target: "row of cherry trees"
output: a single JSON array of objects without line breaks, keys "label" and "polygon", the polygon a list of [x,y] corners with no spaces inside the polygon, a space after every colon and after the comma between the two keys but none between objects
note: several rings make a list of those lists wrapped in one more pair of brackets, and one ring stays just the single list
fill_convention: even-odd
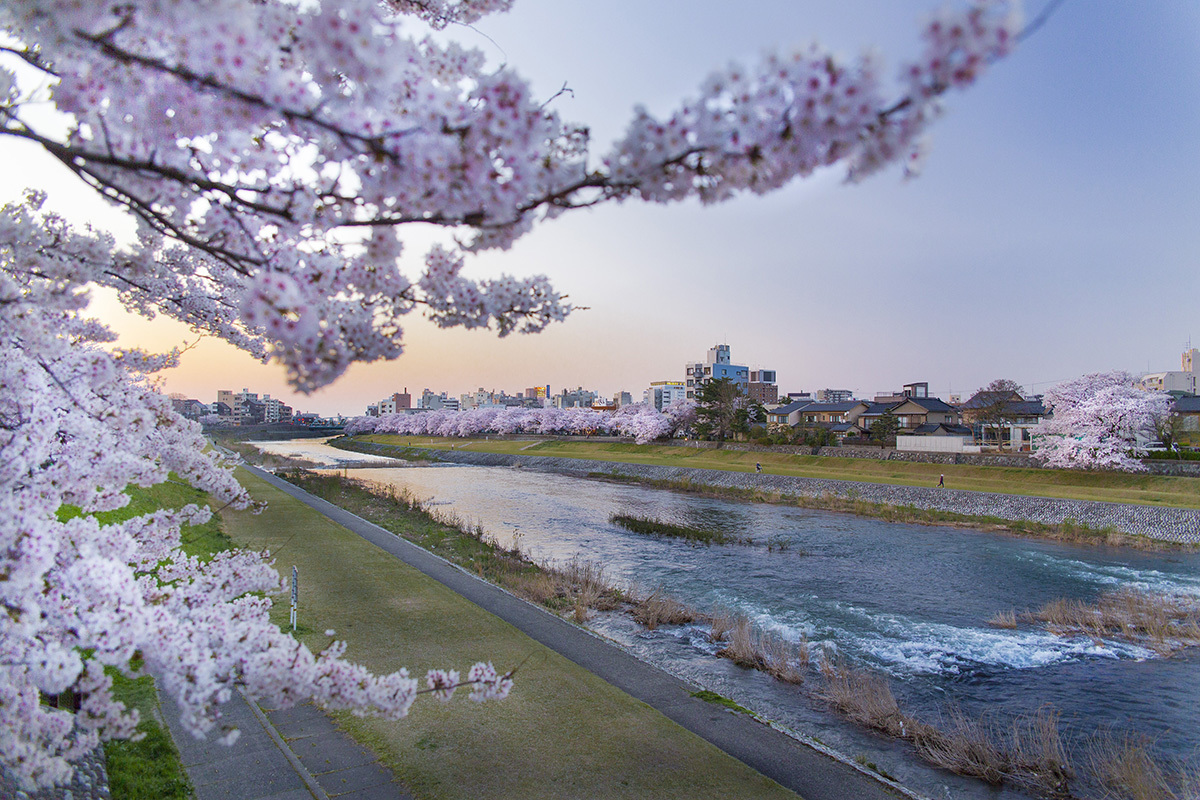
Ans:
[{"label": "row of cherry trees", "polygon": [[695,405],[689,402],[676,402],[661,412],[648,404],[625,405],[613,412],[582,408],[521,408],[450,410],[445,409],[419,413],[401,413],[372,417],[366,416],[353,419],[345,427],[346,434],[383,433],[406,435],[450,437],[470,437],[488,434],[585,435],[614,435],[634,438],[639,445],[672,436],[690,426],[696,418]]},{"label": "row of cherry trees", "polygon": [[[725,200],[741,192],[765,192],[839,162],[855,180],[895,161],[910,166],[947,90],[968,86],[1016,43],[1018,23],[1008,3],[984,1],[933,16],[923,30],[923,53],[900,70],[902,89],[889,97],[875,59],[846,62],[816,45],[719,70],[663,119],[638,109],[624,137],[604,155],[593,154],[586,126],[566,122],[511,68],[488,69],[480,53],[424,35],[413,20],[442,27],[506,9],[511,0],[207,0],[133,0],[117,3],[50,0],[0,0],[0,139],[30,142],[94,192],[131,213],[139,225],[135,240],[120,242],[51,213],[38,193],[0,212],[0,651],[0,760],[26,786],[59,783],[98,740],[132,735],[136,716],[113,699],[106,669],[153,672],[198,735],[219,724],[220,706],[239,685],[256,698],[282,704],[309,697],[327,704],[403,717],[421,687],[405,671],[377,677],[344,660],[340,643],[315,655],[268,623],[266,593],[280,584],[266,554],[230,553],[203,563],[180,552],[180,525],[211,513],[199,507],[149,513],[102,527],[91,513],[125,506],[127,485],[153,486],[173,471],[224,505],[245,506],[250,500],[198,434],[152,387],[153,375],[178,357],[114,349],[112,331],[87,315],[88,286],[114,287],[127,309],[148,316],[165,314],[285,368],[292,386],[307,392],[330,383],[355,363],[397,358],[403,350],[402,318],[418,308],[439,325],[535,333],[572,310],[544,276],[475,281],[463,274],[471,252],[509,246],[541,220],[607,201]],[[402,232],[411,225],[445,227],[456,244],[432,247],[415,274],[401,271]],[[465,676],[477,698],[504,695],[509,681],[481,662]],[[66,714],[38,700],[66,690],[84,695],[82,713]],[[434,670],[425,689],[442,696],[460,676]]]}]

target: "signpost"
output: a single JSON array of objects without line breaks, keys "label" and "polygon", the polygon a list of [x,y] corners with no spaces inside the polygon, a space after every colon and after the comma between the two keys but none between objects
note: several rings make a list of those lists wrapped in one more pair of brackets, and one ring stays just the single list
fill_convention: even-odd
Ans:
[{"label": "signpost", "polygon": [[293,633],[296,629],[297,623],[298,578],[298,572],[297,567],[293,564],[291,583],[291,597],[290,620]]}]

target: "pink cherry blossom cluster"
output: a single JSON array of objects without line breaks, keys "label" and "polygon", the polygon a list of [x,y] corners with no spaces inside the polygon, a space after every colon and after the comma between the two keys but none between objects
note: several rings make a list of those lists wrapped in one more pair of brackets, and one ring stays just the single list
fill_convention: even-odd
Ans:
[{"label": "pink cherry blossom cluster", "polygon": [[1129,471],[1144,471],[1145,467],[1135,456],[1140,453],[1145,442],[1153,439],[1156,424],[1170,413],[1171,396],[1163,393],[1146,391],[1136,388],[1134,375],[1118,372],[1089,374],[1057,385],[1048,391],[1043,402],[1052,415],[1038,426],[1035,432],[1035,456],[1048,466],[1067,469],[1095,469]]},{"label": "pink cherry blossom cluster", "polygon": [[410,223],[451,227],[467,251],[508,246],[542,218],[612,199],[720,201],[743,191],[764,192],[841,161],[856,179],[897,160],[915,168],[921,138],[944,92],[969,85],[1016,41],[1016,16],[1002,0],[978,0],[963,10],[941,12],[926,25],[922,58],[900,70],[906,93],[887,102],[875,59],[846,63],[817,45],[714,72],[695,96],[662,121],[639,109],[623,139],[603,158],[592,158],[586,126],[563,122],[511,68],[488,71],[480,53],[407,31],[410,14],[438,26],[508,9],[511,0],[330,0],[317,4],[233,0],[106,3],[12,0],[0,3],[0,21],[25,69],[41,70],[55,106],[72,120],[64,133],[43,127],[27,107],[45,98],[22,90],[0,58],[0,134],[35,141],[92,187],[135,213],[143,223],[142,250],[160,257],[121,264],[106,280],[124,289],[127,303],[145,312],[162,311],[286,365],[292,383],[306,392],[337,378],[351,363],[398,357],[403,315],[424,306],[439,324],[534,332],[572,310],[542,277],[473,283],[461,275],[462,254],[435,248],[419,281],[402,275],[395,230]]},{"label": "pink cherry blossom cluster", "polygon": [[641,444],[668,437],[688,427],[695,420],[695,405],[689,402],[679,402],[669,406],[661,413],[649,404],[626,405],[613,412],[582,408],[525,408],[446,410],[356,418],[346,425],[345,432],[350,435],[374,432],[413,436],[470,437],[488,434],[587,435],[614,435],[631,437]]},{"label": "pink cherry blossom cluster", "polygon": [[[101,738],[130,735],[136,718],[113,700],[104,665],[129,671],[140,657],[180,702],[189,726],[199,733],[219,724],[219,706],[236,684],[274,702],[305,698],[401,716],[421,689],[404,671],[376,678],[343,660],[339,644],[316,656],[269,625],[259,592],[277,588],[277,578],[262,555],[234,554],[202,563],[179,554],[179,526],[206,513],[192,507],[100,526],[90,514],[126,505],[125,487],[155,485],[173,473],[225,504],[244,505],[249,499],[192,425],[174,414],[148,377],[179,357],[104,349],[114,335],[85,314],[90,284],[114,288],[127,309],[149,317],[162,313],[286,368],[291,384],[306,392],[332,382],[352,364],[399,357],[404,316],[422,308],[439,326],[494,327],[501,334],[538,331],[573,309],[544,277],[474,281],[463,275],[466,253],[509,246],[542,219],[608,200],[722,200],[744,191],[762,192],[841,161],[855,178],[910,157],[945,91],[970,84],[1015,42],[1015,16],[1002,0],[981,0],[929,22],[922,58],[902,70],[904,94],[886,102],[873,59],[847,65],[817,46],[713,73],[697,95],[661,122],[640,110],[614,150],[596,159],[585,126],[564,122],[512,69],[489,70],[481,53],[413,32],[412,17],[439,27],[507,9],[512,0],[207,0],[128,0],[0,0],[0,135],[35,143],[94,191],[133,214],[139,226],[134,242],[72,228],[35,194],[0,213],[0,605],[0,758],[29,785],[61,782],[74,759]],[[672,407],[664,416],[647,410],[496,415],[486,429],[502,432],[616,431],[647,442],[685,425],[692,411]],[[399,231],[408,225],[445,226],[459,245],[431,249],[418,276],[406,277]],[[479,664],[467,674],[476,700],[505,694],[509,678]],[[40,704],[37,696],[65,689],[85,693],[84,713],[68,715]],[[473,417],[424,416],[448,436],[485,429]],[[437,673],[427,691],[445,695],[451,673]],[[59,123],[38,112],[48,99],[61,114]]]},{"label": "pink cherry blossom cluster", "polygon": [[[156,356],[133,350],[106,351],[97,344],[113,338],[104,326],[79,316],[87,300],[83,280],[116,269],[109,242],[93,234],[75,232],[61,219],[41,212],[35,196],[28,203],[0,210],[0,549],[0,755],[6,768],[28,787],[58,784],[71,776],[73,763],[102,740],[134,735],[138,715],[114,700],[105,666],[130,674],[148,670],[181,707],[185,724],[198,735],[221,725],[220,706],[239,685],[253,698],[284,705],[309,698],[330,706],[403,717],[422,688],[404,671],[378,677],[344,660],[341,642],[316,655],[270,622],[268,593],[282,590],[281,579],[265,553],[224,552],[205,562],[180,551],[180,526],[207,521],[212,511],[195,505],[134,515],[124,521],[103,523],[92,513],[120,508],[128,504],[127,485],[148,486],[182,478],[223,505],[248,507],[250,499],[215,452],[206,452],[199,426],[173,413],[170,401],[150,386],[152,372],[176,363],[177,352]],[[476,699],[504,696],[512,681],[480,663],[468,675]],[[85,697],[77,714],[49,707],[38,698],[70,691]],[[131,276],[139,271],[137,260],[153,255],[128,251],[119,257]],[[263,286],[277,304],[288,300],[286,283]]]}]

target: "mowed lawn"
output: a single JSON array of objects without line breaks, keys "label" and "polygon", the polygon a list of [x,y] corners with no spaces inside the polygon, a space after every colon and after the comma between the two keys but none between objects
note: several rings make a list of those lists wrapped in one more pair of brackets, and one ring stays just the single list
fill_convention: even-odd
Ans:
[{"label": "mowed lawn", "polygon": [[[350,643],[347,657],[381,673],[405,667],[420,677],[431,667],[466,669],[477,660],[491,660],[500,671],[519,666],[512,695],[502,702],[475,704],[461,691],[449,704],[421,697],[408,718],[396,722],[338,714],[341,725],[373,750],[421,800],[428,798],[791,798],[795,795],[431,579],[242,469],[237,475],[257,499],[269,503],[264,513],[223,511],[224,528],[238,546],[270,550],[281,574],[298,566],[300,637],[314,650],[327,644],[326,628]],[[282,626],[288,622],[287,597],[276,600],[275,617]]]},{"label": "mowed lawn", "polygon": [[637,445],[613,442],[562,441],[528,441],[418,437],[372,434],[355,437],[363,441],[439,450],[466,449],[471,451],[578,458],[638,464],[754,472],[756,462],[769,474],[917,486],[935,486],[943,473],[948,488],[1011,494],[1200,509],[1200,478],[1159,476],[1143,474],[930,464],[855,458],[839,458],[660,445]]}]

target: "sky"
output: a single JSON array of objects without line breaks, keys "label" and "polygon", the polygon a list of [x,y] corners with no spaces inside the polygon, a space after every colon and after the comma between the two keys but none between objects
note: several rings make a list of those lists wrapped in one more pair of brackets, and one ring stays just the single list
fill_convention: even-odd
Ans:
[{"label": "sky", "polygon": [[[733,362],[778,371],[780,393],[846,387],[865,397],[924,380],[936,396],[967,395],[996,378],[1011,378],[1035,393],[1086,372],[1121,369],[1137,372],[1177,369],[1187,341],[1200,348],[1200,9],[1194,0],[1066,0],[1041,28],[970,90],[949,95],[921,178],[905,181],[896,167],[851,186],[836,167],[765,197],[745,196],[708,208],[693,201],[666,206],[631,202],[575,212],[541,225],[506,251],[470,258],[470,276],[546,274],[583,309],[539,335],[500,338],[486,331],[441,331],[412,313],[405,331],[407,352],[397,361],[355,366],[337,383],[305,398],[289,392],[280,366],[262,364],[218,341],[202,339],[163,380],[163,389],[211,402],[219,389],[247,389],[291,400],[298,410],[353,414],[394,391],[522,390],[533,385],[640,394],[650,381],[683,379],[683,363],[702,359],[714,343],[730,344]],[[539,96],[550,97],[565,84],[572,90],[553,101],[562,118],[589,124],[597,154],[620,135],[637,103],[664,114],[693,93],[712,69],[815,40],[850,58],[874,46],[892,71],[919,53],[918,28],[939,1],[847,0],[758,2],[517,0],[513,12],[447,33],[526,76]],[[0,199],[16,197],[27,184],[48,188],[51,204],[73,218],[118,230],[126,223],[55,165],[26,146],[0,141]],[[111,298],[98,296],[94,308],[121,331],[123,343],[161,349],[198,338],[180,324],[125,318]],[[410,271],[436,234],[415,230],[406,241]],[[1045,0],[1027,0],[1026,17],[1037,16]]]}]

